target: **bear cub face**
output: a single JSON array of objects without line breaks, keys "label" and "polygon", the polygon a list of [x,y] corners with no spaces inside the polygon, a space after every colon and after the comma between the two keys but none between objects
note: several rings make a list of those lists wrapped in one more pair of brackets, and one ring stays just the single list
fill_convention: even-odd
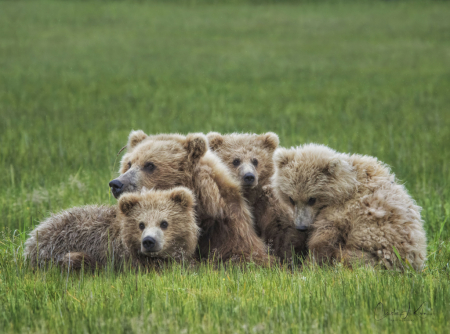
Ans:
[{"label": "bear cub face", "polygon": [[229,168],[235,178],[241,185],[244,190],[253,189],[259,185],[264,186],[269,180],[273,172],[273,153],[278,146],[279,140],[277,135],[270,132],[261,135],[251,134],[236,134],[222,135],[216,132],[210,132],[207,136],[210,148]]},{"label": "bear cub face", "polygon": [[118,199],[123,193],[140,191],[144,187],[148,189],[169,189],[177,186],[189,184],[192,180],[191,174],[199,161],[205,154],[207,150],[207,138],[202,134],[190,134],[186,136],[165,134],[151,136],[147,136],[143,131],[139,130],[130,132],[127,148],[127,152],[123,157],[121,161],[120,171],[121,175],[109,183],[113,195]]},{"label": "bear cub face", "polygon": [[174,257],[181,254],[191,254],[195,251],[199,230],[196,224],[196,219],[194,211],[194,196],[190,190],[182,187],[166,191],[149,191],[145,189],[140,193],[130,193],[122,195],[119,201],[119,209],[122,216],[122,240],[130,252],[134,254],[161,258]]},{"label": "bear cub face", "polygon": [[357,187],[356,170],[345,160],[343,155],[323,145],[309,144],[290,149],[280,148],[274,153],[275,173],[272,180],[275,190],[283,201],[294,207],[295,226],[300,230],[306,230],[314,221],[320,211],[327,207],[346,201]]}]

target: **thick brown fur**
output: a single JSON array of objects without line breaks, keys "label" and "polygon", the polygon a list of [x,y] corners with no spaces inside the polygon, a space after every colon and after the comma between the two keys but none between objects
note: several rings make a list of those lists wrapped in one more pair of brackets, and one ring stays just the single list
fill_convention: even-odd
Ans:
[{"label": "thick brown fur", "polygon": [[320,263],[330,260],[341,261],[350,265],[356,261],[374,265],[379,264],[387,268],[402,268],[392,247],[395,247],[403,261],[409,262],[415,270],[420,270],[426,258],[426,237],[420,214],[421,208],[417,206],[404,187],[396,182],[395,177],[387,166],[373,157],[339,153],[323,145],[310,144],[288,149],[279,148],[274,155],[276,169],[273,179],[274,186],[280,198],[294,207],[294,219],[297,225],[311,226],[311,234],[308,245],[316,261]]},{"label": "thick brown fur", "polygon": [[[214,132],[207,134],[210,148],[229,168],[236,181],[240,183],[245,197],[248,201],[253,213],[256,230],[276,256],[283,260],[292,260],[292,249],[298,255],[304,255],[307,251],[307,233],[298,231],[293,223],[293,211],[291,207],[278,199],[274,194],[270,181],[274,171],[273,160],[273,154],[279,143],[278,135],[270,132],[263,134],[240,134],[236,133],[224,135]],[[250,184],[243,179],[247,175],[254,176],[254,181]]]},{"label": "thick brown fur", "polygon": [[[73,208],[54,215],[42,222],[31,232],[30,237],[25,244],[25,255],[32,265],[52,262],[56,264],[68,265],[74,269],[79,269],[83,266],[90,269],[101,268],[109,264],[116,268],[123,267],[126,261],[133,266],[154,266],[162,260],[169,259],[179,260],[191,258],[196,249],[199,231],[196,221],[194,208],[195,202],[194,196],[189,189],[181,187],[166,191],[145,190],[141,193],[126,194],[120,198],[117,206],[97,206],[93,205]],[[146,251],[142,245],[142,239],[151,234],[157,242],[158,249],[151,252]],[[162,221],[166,221],[169,225],[164,228],[160,227]]]},{"label": "thick brown fur", "polygon": [[235,181],[226,167],[219,158],[208,150],[207,138],[202,134],[193,133],[186,136],[175,134],[164,134],[148,136],[139,130],[131,132],[128,143],[128,151],[122,158],[120,171],[121,176],[116,179],[123,184],[123,192],[130,192],[139,191],[142,187],[160,189],[168,189],[181,185],[189,188],[196,194],[198,201],[196,209],[202,233],[199,239],[199,256],[203,259],[213,259],[225,261],[232,260],[237,262],[242,260],[265,264],[270,262],[265,245],[254,231],[251,213],[245,200],[241,193],[239,184]]}]

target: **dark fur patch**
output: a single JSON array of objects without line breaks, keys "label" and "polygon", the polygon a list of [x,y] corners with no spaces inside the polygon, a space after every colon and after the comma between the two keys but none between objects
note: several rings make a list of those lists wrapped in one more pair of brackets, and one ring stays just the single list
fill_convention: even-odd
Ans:
[{"label": "dark fur patch", "polygon": [[186,146],[185,146],[188,153],[189,159],[192,163],[194,163],[198,161],[201,157],[203,157],[206,152],[208,148],[207,140],[205,136],[201,134],[192,134],[187,136],[186,141]]}]

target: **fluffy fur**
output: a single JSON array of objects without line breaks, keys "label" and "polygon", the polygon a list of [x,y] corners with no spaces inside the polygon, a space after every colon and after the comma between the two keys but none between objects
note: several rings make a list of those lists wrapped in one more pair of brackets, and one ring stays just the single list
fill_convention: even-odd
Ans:
[{"label": "fluffy fur", "polygon": [[278,135],[270,132],[261,135],[253,134],[234,134],[222,135],[216,132],[212,132],[207,135],[210,147],[229,168],[235,178],[241,185],[245,197],[248,201],[254,216],[256,230],[277,257],[288,260],[292,258],[292,249],[299,255],[306,253],[307,249],[306,245],[307,233],[298,231],[293,222],[293,211],[291,207],[280,201],[274,194],[270,181],[274,171],[273,164],[273,154],[279,143]]},{"label": "fluffy fur", "polygon": [[381,264],[388,268],[400,267],[393,248],[397,249],[403,261],[407,261],[417,270],[421,269],[426,258],[426,237],[420,215],[421,208],[417,206],[404,187],[396,182],[395,177],[386,165],[372,157],[339,153],[323,145],[309,144],[290,149],[279,148],[274,155],[276,169],[273,179],[274,186],[280,198],[294,207],[294,219],[297,226],[311,227],[311,234],[308,245],[316,260],[320,262],[333,259],[351,264],[355,261],[363,261],[374,265]]},{"label": "fluffy fur", "polygon": [[[127,194],[121,197],[117,206],[88,206],[73,208],[52,216],[41,223],[31,232],[30,237],[25,244],[25,256],[30,259],[32,265],[51,261],[78,269],[84,266],[88,268],[102,267],[111,262],[116,268],[123,266],[124,262],[128,261],[134,266],[155,265],[159,260],[168,258],[179,259],[186,259],[192,256],[195,251],[199,232],[194,211],[194,196],[190,190],[186,188],[179,187],[168,191],[145,191],[141,193]],[[144,242],[149,236],[154,244],[150,251],[144,247]]]},{"label": "fluffy fur", "polygon": [[181,185],[189,188],[196,194],[198,201],[196,209],[202,233],[199,239],[199,245],[200,255],[202,259],[233,260],[239,261],[242,259],[263,264],[270,261],[264,244],[254,231],[251,214],[247,204],[241,193],[239,185],[232,177],[219,158],[208,150],[207,138],[201,134],[190,134],[186,136],[174,134],[164,134],[148,136],[141,131],[132,131],[129,137],[127,153],[122,158],[120,171],[121,176],[112,182],[120,182],[120,192],[112,190],[117,198],[122,193],[138,191],[143,187],[159,189],[167,189]]}]

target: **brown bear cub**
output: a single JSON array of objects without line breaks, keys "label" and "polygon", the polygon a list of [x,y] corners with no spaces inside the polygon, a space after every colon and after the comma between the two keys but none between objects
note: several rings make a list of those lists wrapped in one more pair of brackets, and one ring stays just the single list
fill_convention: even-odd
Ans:
[{"label": "brown bear cub", "polygon": [[280,201],[274,194],[270,181],[274,171],[273,164],[273,154],[279,143],[278,135],[270,132],[261,135],[253,134],[234,134],[222,135],[212,131],[207,136],[211,150],[228,166],[236,180],[240,183],[245,197],[248,201],[253,213],[257,232],[269,246],[274,255],[284,260],[292,260],[292,249],[298,255],[305,255],[307,251],[307,234],[297,230],[293,222],[293,211],[291,207]]},{"label": "brown bear cub", "polygon": [[197,196],[196,212],[202,233],[199,238],[199,256],[203,259],[213,259],[221,261],[253,261],[259,264],[267,264],[271,262],[263,242],[256,234],[253,227],[252,216],[246,202],[241,193],[239,185],[233,178],[218,157],[208,150],[208,144],[206,136],[202,134],[190,134],[186,136],[174,134],[166,134],[147,136],[143,131],[132,131],[129,137],[127,152],[122,158],[120,170],[121,175],[109,183],[113,194],[118,199],[123,193],[139,191],[142,187],[158,189],[169,189],[176,186],[184,186],[192,190]]},{"label": "brown bear cub", "polygon": [[328,260],[341,261],[349,265],[355,262],[360,262],[373,265],[379,264],[386,268],[401,267],[394,250],[394,246],[403,260],[415,269],[420,271],[426,258],[426,238],[420,214],[421,208],[417,206],[404,187],[396,182],[394,176],[386,165],[372,157],[354,154],[350,155],[337,152],[323,145],[309,144],[285,150],[281,148],[276,151],[274,157],[276,170],[272,180],[280,198],[294,207],[294,218],[297,226],[312,227],[308,246],[312,252],[315,260],[321,263]]},{"label": "brown bear cub", "polygon": [[163,191],[145,190],[141,193],[126,194],[120,198],[117,206],[87,206],[74,208],[52,216],[41,223],[31,232],[30,237],[25,244],[25,256],[30,259],[32,265],[51,262],[70,266],[74,269],[103,267],[109,263],[118,269],[126,263],[136,266],[155,266],[160,260],[171,258],[177,260],[188,259],[194,254],[197,243],[199,230],[196,221],[194,206],[194,196],[188,188],[178,187],[171,190]]}]

